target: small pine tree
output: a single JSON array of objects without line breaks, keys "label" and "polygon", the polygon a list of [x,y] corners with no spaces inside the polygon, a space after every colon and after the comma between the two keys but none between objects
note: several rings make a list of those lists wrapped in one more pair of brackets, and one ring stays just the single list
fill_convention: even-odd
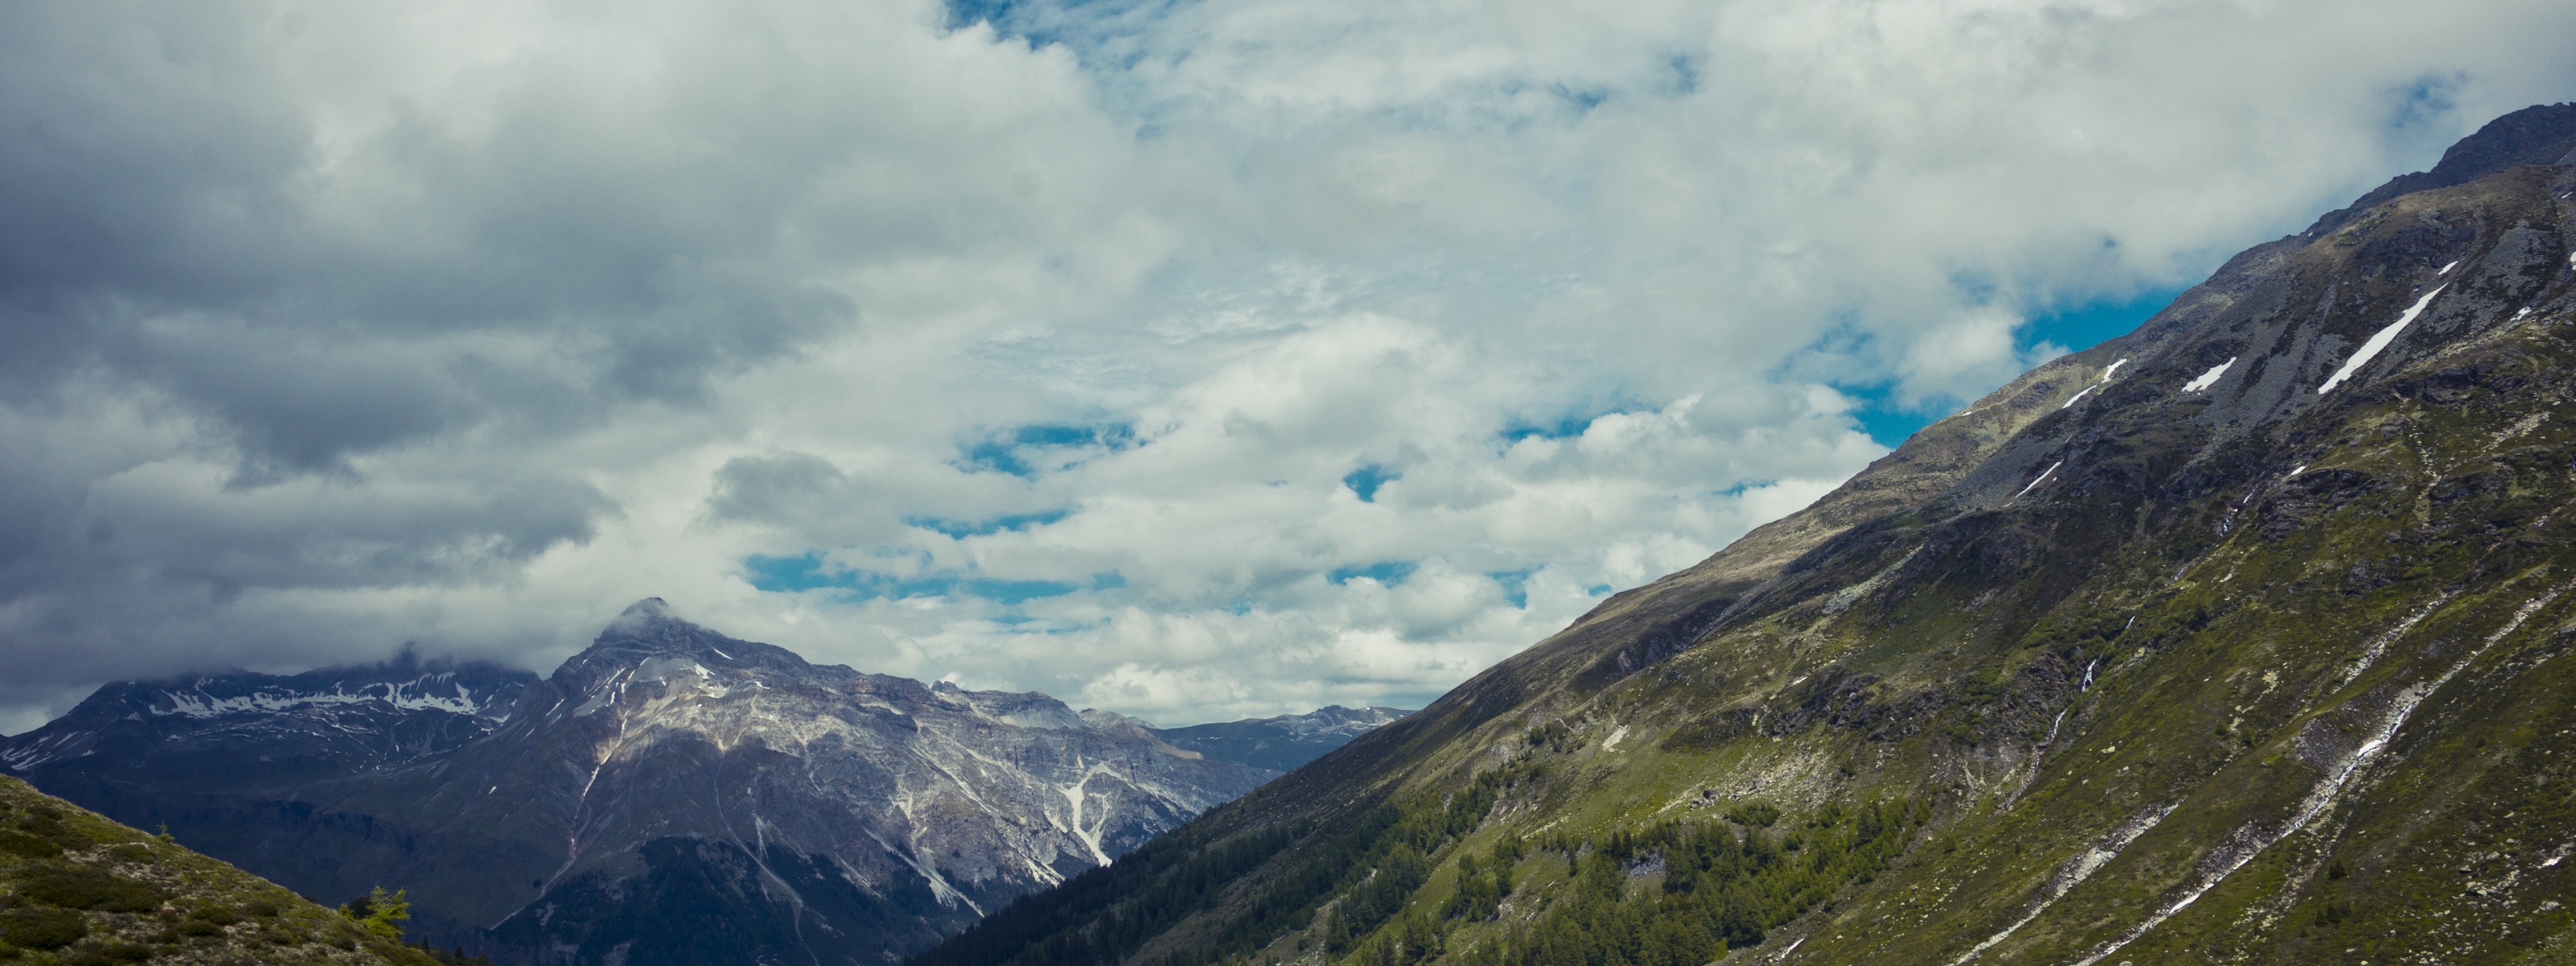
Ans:
[{"label": "small pine tree", "polygon": [[402,923],[410,918],[408,911],[407,890],[396,890],[389,893],[380,885],[373,888],[369,895],[351,901],[339,909],[342,915],[361,924],[371,932],[384,938],[400,941],[403,937]]}]

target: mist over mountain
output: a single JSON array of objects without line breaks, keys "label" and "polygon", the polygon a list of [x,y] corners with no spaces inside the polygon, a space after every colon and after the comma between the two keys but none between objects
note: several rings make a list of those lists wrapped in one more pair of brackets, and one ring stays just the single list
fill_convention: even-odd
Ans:
[{"label": "mist over mountain", "polygon": [[0,768],[133,826],[166,827],[182,842],[313,896],[337,902],[383,883],[411,890],[417,935],[514,959],[581,962],[884,961],[925,948],[1013,899],[1086,871],[1396,714],[1339,710],[1209,726],[1224,737],[1194,751],[1129,718],[1074,710],[1043,694],[976,691],[810,663],[782,648],[730,638],[675,617],[659,599],[633,605],[588,648],[546,677],[487,665],[397,662],[284,676],[245,673],[108,686],[44,728],[0,741]]},{"label": "mist over mountain", "polygon": [[1621,595],[1429,705],[1145,846],[1103,872],[1011,907],[917,961],[922,966],[1255,963],[1500,966],[1749,964],[2558,963],[2576,955],[2576,812],[2569,741],[2576,719],[2576,423],[2576,103],[2509,113],[2452,148],[2434,171],[2404,176],[2297,234],[2246,250],[2133,332],[2042,365],[1922,432],[1808,508],[1757,530],[1701,563]]}]

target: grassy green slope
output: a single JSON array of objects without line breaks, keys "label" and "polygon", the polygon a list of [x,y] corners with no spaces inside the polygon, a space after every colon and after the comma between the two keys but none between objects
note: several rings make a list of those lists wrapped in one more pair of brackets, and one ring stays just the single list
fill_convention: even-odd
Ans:
[{"label": "grassy green slope", "polygon": [[[1627,594],[1433,704],[1067,887],[994,916],[923,963],[1205,962],[1635,964],[1788,963],[2557,962],[2568,956],[2576,847],[2576,664],[2557,659],[2576,639],[2575,265],[2570,257],[2572,168],[2528,167],[2397,199],[2248,253],[2133,335],[2048,365],[1928,431],[1815,507],[1758,531],[1703,565]],[[2332,394],[2313,391],[2360,343],[2441,287],[2389,351]],[[2227,377],[2203,392],[2180,387],[2231,358]]]},{"label": "grassy green slope", "polygon": [[358,923],[231,866],[126,827],[38,791],[18,780],[0,775],[0,962],[89,966],[129,963],[218,964],[433,964],[431,957],[369,932]]}]

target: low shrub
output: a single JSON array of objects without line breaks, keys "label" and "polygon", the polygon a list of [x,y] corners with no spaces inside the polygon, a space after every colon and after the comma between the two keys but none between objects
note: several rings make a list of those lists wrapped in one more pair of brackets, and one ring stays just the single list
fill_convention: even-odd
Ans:
[{"label": "low shrub", "polygon": [[89,931],[84,917],[75,912],[59,909],[20,908],[0,912],[0,938],[15,946],[40,950],[51,950],[67,946],[87,936]]},{"label": "low shrub", "polygon": [[158,908],[168,897],[161,891],[146,884],[90,868],[52,868],[27,878],[21,885],[22,894],[33,900],[64,908],[121,912],[147,912]]}]

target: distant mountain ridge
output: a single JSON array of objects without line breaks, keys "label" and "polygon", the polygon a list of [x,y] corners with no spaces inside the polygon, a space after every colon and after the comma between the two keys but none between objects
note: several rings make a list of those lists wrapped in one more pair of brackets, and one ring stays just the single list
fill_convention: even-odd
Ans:
[{"label": "distant mountain ridge", "polygon": [[537,675],[489,664],[424,663],[408,653],[384,664],[276,675],[241,672],[156,682],[117,682],[102,687],[61,718],[17,737],[0,738],[0,769],[23,775],[52,763],[88,758],[131,774],[151,774],[156,783],[184,788],[201,782],[226,788],[270,788],[401,765],[454,750],[498,727]]},{"label": "distant mountain ridge", "polygon": [[[0,742],[0,768],[133,826],[168,825],[181,841],[314,896],[336,900],[382,882],[412,889],[418,933],[512,958],[550,962],[885,962],[928,945],[1016,897],[1106,862],[1154,835],[1258,785],[1278,772],[1163,741],[1155,730],[1111,714],[1077,712],[1043,694],[976,691],[810,663],[783,648],[730,638],[675,617],[658,599],[638,603],[549,677],[493,666],[398,661],[285,676],[246,673],[108,685],[56,722]],[[1347,740],[1361,716],[1339,713],[1235,723],[1266,762]]]},{"label": "distant mountain ridge", "polygon": [[1355,709],[1334,705],[1301,715],[1289,715],[1150,730],[1164,742],[1214,758],[1284,773],[1306,763],[1368,731],[1390,723],[1412,712],[1406,709],[1371,707]]}]

